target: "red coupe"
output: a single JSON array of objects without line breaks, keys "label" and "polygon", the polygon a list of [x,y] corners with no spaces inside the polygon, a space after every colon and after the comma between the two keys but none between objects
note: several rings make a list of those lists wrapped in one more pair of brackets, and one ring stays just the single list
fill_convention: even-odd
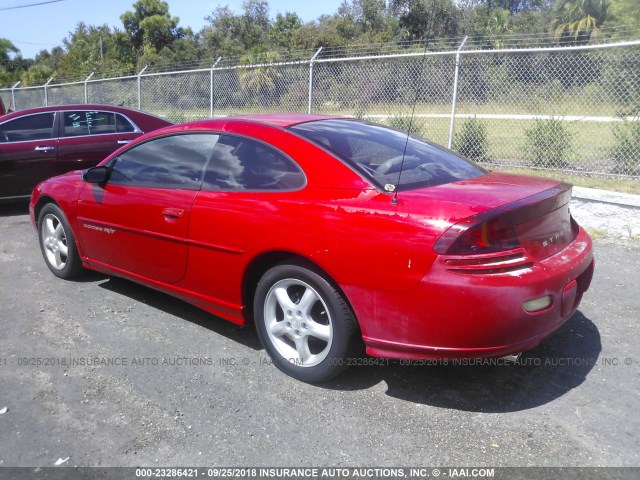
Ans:
[{"label": "red coupe", "polygon": [[147,132],[170,125],[169,121],[138,111],[114,106],[81,104],[43,107],[9,113],[0,117],[0,199],[11,199],[28,198],[34,187],[44,179],[73,170],[88,168],[97,164],[118,148]]},{"label": "red coupe", "polygon": [[333,377],[365,350],[369,356],[402,359],[480,357],[499,357],[531,349],[570,318],[590,284],[594,266],[591,240],[569,215],[571,187],[558,181],[489,172],[446,149],[388,128],[342,117],[292,115],[257,115],[209,120],[168,127],[144,136],[118,150],[97,167],[52,178],[36,186],[29,206],[46,263],[55,276],[72,279],[86,268],[126,278],[173,295],[241,326],[254,322],[261,342],[279,369],[303,381],[320,382]]}]

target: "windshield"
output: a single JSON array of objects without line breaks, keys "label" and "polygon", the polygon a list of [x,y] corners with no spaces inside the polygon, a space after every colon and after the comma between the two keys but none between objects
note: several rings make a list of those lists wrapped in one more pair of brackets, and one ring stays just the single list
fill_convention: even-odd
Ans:
[{"label": "windshield", "polygon": [[290,127],[291,131],[330,151],[335,155],[359,171],[375,185],[388,191],[413,189],[439,185],[472,178],[483,175],[487,172],[480,167],[448,150],[415,137],[410,136],[407,143],[407,134],[384,126],[343,119],[331,119],[308,122]]}]

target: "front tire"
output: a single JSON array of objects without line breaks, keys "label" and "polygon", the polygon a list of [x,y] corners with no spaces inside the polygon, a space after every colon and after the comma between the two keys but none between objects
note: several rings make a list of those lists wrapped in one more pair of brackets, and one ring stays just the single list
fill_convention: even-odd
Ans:
[{"label": "front tire", "polygon": [[355,316],[341,293],[324,275],[310,266],[286,263],[275,266],[266,272],[258,283],[254,300],[254,314],[258,335],[266,351],[280,370],[301,381],[313,383],[328,381],[347,367],[348,359],[356,353],[359,340],[359,332]]},{"label": "front tire", "polygon": [[46,264],[53,274],[58,277],[64,279],[71,279],[80,276],[84,271],[78,252],[74,236],[67,219],[62,210],[56,205],[52,203],[48,203],[42,209],[39,215],[38,224],[38,230],[40,247]]}]

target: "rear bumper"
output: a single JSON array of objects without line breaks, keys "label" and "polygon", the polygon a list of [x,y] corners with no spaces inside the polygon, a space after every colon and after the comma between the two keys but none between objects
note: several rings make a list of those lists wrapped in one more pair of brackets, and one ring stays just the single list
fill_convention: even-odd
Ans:
[{"label": "rear bumper", "polygon": [[[594,267],[591,239],[581,228],[577,238],[563,250],[552,256],[537,262],[530,268],[500,274],[471,274],[450,272],[444,263],[436,261],[416,289],[406,293],[368,291],[354,287],[344,288],[360,322],[367,353],[372,356],[391,358],[451,358],[496,357],[531,349],[566,322],[577,309],[583,294],[589,287]],[[544,310],[533,313],[524,310],[523,303],[547,295],[551,296],[551,305]]]}]

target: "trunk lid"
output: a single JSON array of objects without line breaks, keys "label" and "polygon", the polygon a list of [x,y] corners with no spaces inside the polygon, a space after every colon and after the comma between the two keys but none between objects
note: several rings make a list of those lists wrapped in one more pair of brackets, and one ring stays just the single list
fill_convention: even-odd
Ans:
[{"label": "trunk lid", "polygon": [[571,196],[571,186],[554,180],[506,174],[492,173],[480,177],[430,188],[404,192],[399,195],[408,204],[432,200],[442,212],[448,212],[452,225],[443,234],[433,247],[437,253],[449,255],[466,255],[493,254],[522,247],[530,258],[538,260],[555,254],[576,238],[578,231],[577,225],[570,216],[569,203]]}]

